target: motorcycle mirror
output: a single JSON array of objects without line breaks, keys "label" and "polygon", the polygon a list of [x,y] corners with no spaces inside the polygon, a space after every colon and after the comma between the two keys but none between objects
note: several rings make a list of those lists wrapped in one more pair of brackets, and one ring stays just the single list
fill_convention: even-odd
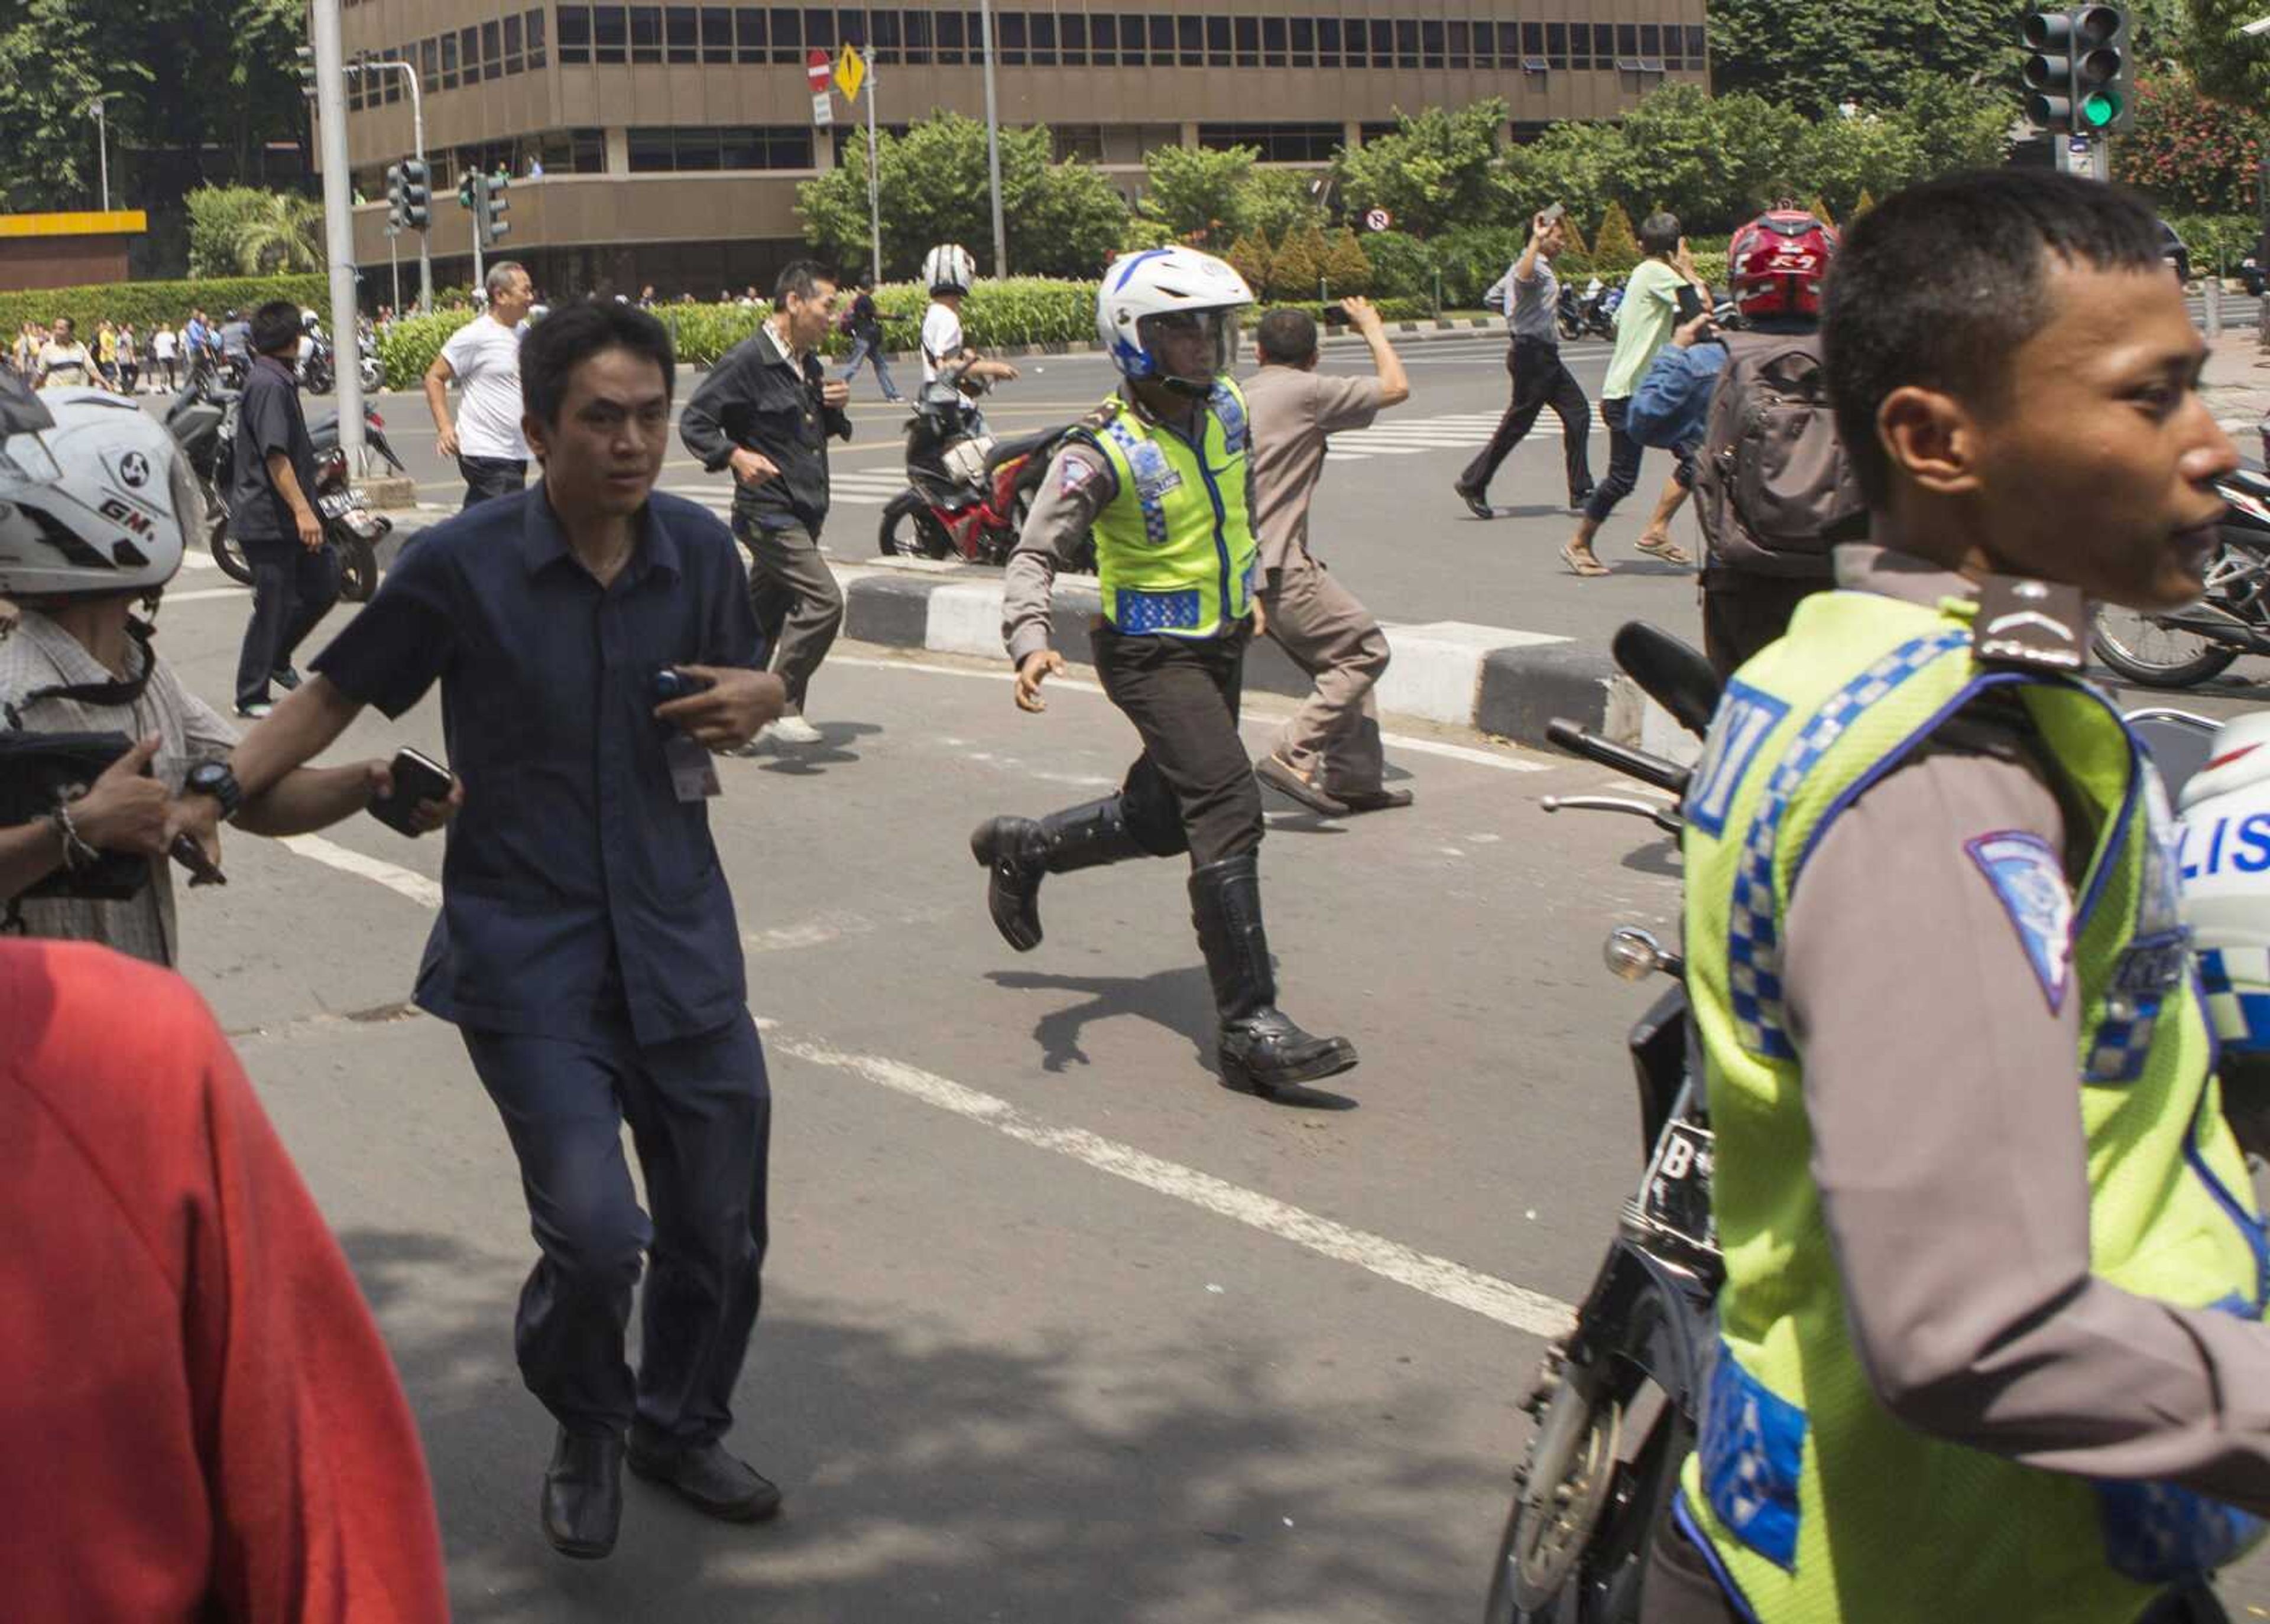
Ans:
[{"label": "motorcycle mirror", "polygon": [[1704,656],[1683,641],[1647,622],[1633,621],[1621,627],[1611,643],[1614,662],[1685,729],[1699,738],[1706,735],[1718,704],[1722,685]]},{"label": "motorcycle mirror", "polygon": [[2219,724],[2208,719],[2171,708],[2153,708],[2128,713],[2126,720],[2157,767],[2171,800],[2178,798],[2186,782],[2207,765]]}]

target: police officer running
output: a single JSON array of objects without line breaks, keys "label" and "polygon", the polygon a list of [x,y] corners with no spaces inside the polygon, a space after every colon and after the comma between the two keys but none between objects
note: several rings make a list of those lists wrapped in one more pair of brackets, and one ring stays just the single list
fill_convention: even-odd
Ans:
[{"label": "police officer running", "polygon": [[1736,672],[1687,797],[1685,941],[1716,1147],[1713,1205],[1726,1272],[1695,1451],[1647,1580],[1648,1620],[2023,1620],[2111,1624],[2218,1617],[2205,1579],[2259,1538],[2270,1502],[2270,1248],[2212,1070],[2214,1053],[2180,910],[2175,830],[2156,769],[2106,696],[2081,679],[2088,598],[2162,611],[2198,597],[2222,507],[2208,486],[2237,457],[2195,388],[2205,352],[2162,266],[2154,215],[2127,191],[2062,174],[2006,171],[1949,177],[1892,197],[1854,225],[1827,285],[1823,351],[1840,430],[1871,508],[1871,541],[1836,549],[1839,586],[1799,604],[1788,632]]},{"label": "police officer running", "polygon": [[1082,533],[1094,529],[1103,612],[1092,630],[1093,656],[1105,693],[1135,726],[1145,747],[1116,795],[1038,819],[996,816],[973,833],[973,853],[990,871],[988,908],[1012,947],[1028,952],[1042,939],[1036,900],[1043,876],[1142,856],[1190,854],[1192,917],[1208,967],[1220,1019],[1218,1053],[1223,1079],[1265,1094],[1349,1070],[1358,1058],[1346,1039],[1310,1035],[1280,1011],[1260,904],[1257,854],[1264,831],[1259,789],[1236,729],[1243,660],[1259,617],[1246,404],[1228,375],[1238,311],[1253,301],[1245,282],[1224,261],[1181,246],[1131,255],[1109,269],[1098,294],[1098,332],[1126,382],[1072,433],[1053,457],[1006,575],[1004,634],[1017,671],[1015,702],[1028,713],[1045,709],[1041,685],[1065,663],[1050,645],[1050,600],[1053,577]]}]

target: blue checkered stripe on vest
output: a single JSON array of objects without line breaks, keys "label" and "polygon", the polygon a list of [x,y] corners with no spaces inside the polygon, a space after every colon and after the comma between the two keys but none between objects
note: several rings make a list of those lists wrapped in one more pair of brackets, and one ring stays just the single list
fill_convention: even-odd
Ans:
[{"label": "blue checkered stripe on vest", "polygon": [[1116,416],[1104,427],[1119,446],[1136,477],[1134,494],[1139,508],[1148,545],[1163,547],[1168,538],[1168,524],[1164,505],[1157,489],[1157,474],[1164,471],[1164,458],[1154,444],[1132,432]]},{"label": "blue checkered stripe on vest", "polygon": [[1761,807],[1750,827],[1734,883],[1730,916],[1729,960],[1732,1002],[1737,1030],[1746,1049],[1767,1059],[1795,1059],[1787,1034],[1779,970],[1775,855],[1779,826],[1805,776],[1843,733],[1851,718],[1945,656],[1968,644],[1970,632],[1952,628],[1915,638],[1883,656],[1826,701],[1806,723],[1770,779]]},{"label": "blue checkered stripe on vest", "polygon": [[1235,456],[1246,449],[1248,425],[1246,413],[1236,394],[1225,383],[1217,382],[1212,391],[1208,403],[1223,426],[1227,454]]}]

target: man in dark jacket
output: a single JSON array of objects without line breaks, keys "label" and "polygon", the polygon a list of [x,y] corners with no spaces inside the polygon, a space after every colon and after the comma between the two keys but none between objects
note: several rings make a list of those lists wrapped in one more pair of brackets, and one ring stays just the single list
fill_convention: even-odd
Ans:
[{"label": "man in dark jacket", "polygon": [[234,442],[227,503],[231,526],[252,572],[256,604],[243,638],[235,684],[237,715],[256,719],[269,713],[273,683],[289,691],[300,680],[292,661],[298,646],[338,601],[339,572],[318,514],[315,457],[293,370],[301,330],[299,306],[281,299],[259,307],[250,329],[255,356],[246,375]]},{"label": "man in dark jacket", "polygon": [[818,743],[822,736],[802,716],[806,688],[839,631],[844,612],[842,593],[818,545],[830,500],[827,439],[851,437],[848,382],[827,377],[817,352],[829,328],[838,285],[812,261],[787,265],[775,282],[774,310],[756,334],[727,353],[686,403],[680,420],[680,435],[687,449],[710,471],[730,468],[737,482],[732,530],[752,556],[751,603],[788,697],[785,713],[746,749],[753,752],[765,739],[794,745]]}]

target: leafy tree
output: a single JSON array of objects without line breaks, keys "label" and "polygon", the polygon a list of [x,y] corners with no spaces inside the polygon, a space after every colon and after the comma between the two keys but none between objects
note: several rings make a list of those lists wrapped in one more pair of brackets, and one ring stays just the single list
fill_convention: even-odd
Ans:
[{"label": "leafy tree", "polygon": [[[1710,11],[1712,88],[1718,93],[1753,90],[1812,118],[1828,115],[1848,99],[1866,107],[1896,107],[1897,98],[1886,93],[1916,65],[1997,85],[2018,83],[2017,11],[2004,0],[1714,0]],[[2194,6],[2226,0],[2190,0]],[[2251,0],[2227,0],[2241,7]]]},{"label": "leafy tree", "polygon": [[2203,94],[2241,108],[2259,108],[2270,98],[2270,37],[2248,37],[2240,33],[2241,26],[2262,13],[2251,0],[2185,0],[2185,25],[2178,44],[2178,56]]},{"label": "leafy tree", "polygon": [[1265,297],[1272,288],[1272,275],[1274,258],[1267,239],[1250,232],[1242,235],[1230,246],[1225,256],[1258,297]]},{"label": "leafy tree", "polygon": [[1169,226],[1134,211],[1128,216],[1117,246],[1122,253],[1135,252],[1174,245],[1181,240]]},{"label": "leafy tree", "polygon": [[1506,125],[1508,105],[1502,98],[1488,98],[1454,110],[1430,107],[1414,116],[1398,110],[1396,131],[1341,152],[1335,167],[1345,204],[1354,212],[1384,207],[1402,228],[1423,238],[1456,226],[1500,219],[1510,211],[1497,148],[1498,134]]},{"label": "leafy tree", "polygon": [[[942,241],[981,247],[990,240],[990,207],[983,125],[959,114],[937,112],[901,136],[882,134],[878,145],[877,174],[886,274],[910,278],[929,248]],[[1126,234],[1125,206],[1109,182],[1089,165],[1054,162],[1046,126],[1000,130],[1003,202],[1012,265],[1023,273],[1093,276]],[[798,205],[810,244],[843,264],[860,264],[868,258],[869,226],[865,155],[863,144],[852,146],[838,168],[798,185]]]},{"label": "leafy tree", "polygon": [[1242,145],[1223,149],[1161,147],[1146,155],[1146,181],[1140,212],[1171,227],[1179,238],[1201,243],[1227,242],[1250,225],[1244,211],[1259,148]]},{"label": "leafy tree", "polygon": [[2201,97],[2181,70],[2170,68],[2137,81],[2133,132],[2111,144],[2115,177],[2148,193],[2169,211],[2244,212],[2254,207],[2256,164],[2270,152],[2270,118]]},{"label": "leafy tree", "polygon": [[1312,299],[1325,273],[1330,252],[1319,227],[1312,224],[1291,234],[1275,250],[1272,287],[1279,298]]},{"label": "leafy tree", "polygon": [[1779,101],[1741,92],[1712,99],[1695,85],[1666,85],[1644,99],[1623,121],[1623,159],[1613,172],[1615,194],[1632,215],[1667,207],[1692,234],[1718,228],[1752,212],[1766,200],[1772,176],[1785,172],[1806,135],[1804,119]]},{"label": "leafy tree", "polygon": [[1591,257],[1594,270],[1606,276],[1625,273],[1636,268],[1642,257],[1629,218],[1620,203],[1609,203],[1594,239]]},{"label": "leafy tree", "polygon": [[1398,230],[1368,234],[1363,248],[1371,266],[1367,291],[1376,296],[1424,297],[1432,294],[1438,251],[1455,241],[1459,234],[1448,234],[1428,243]]},{"label": "leafy tree", "polygon": [[1279,241],[1287,234],[1320,220],[1323,215],[1309,192],[1310,177],[1300,171],[1256,168],[1236,189],[1233,205],[1241,230]]},{"label": "leafy tree", "polygon": [[[1329,240],[1323,266],[1324,278],[1333,288],[1351,293],[1370,289],[1374,270],[1368,254],[1352,229],[1343,225]],[[1431,293],[1431,288],[1421,291]]]},{"label": "leafy tree", "polygon": [[1572,230],[1579,219],[1597,219],[1619,194],[1636,159],[1623,129],[1613,123],[1564,120],[1552,125],[1533,142],[1517,147],[1506,157],[1502,183],[1512,204],[1510,215],[1525,226],[1530,217],[1555,201],[1564,204]]},{"label": "leafy tree", "polygon": [[249,276],[314,272],[325,268],[323,206],[319,201],[294,194],[265,192],[256,194],[259,202],[247,215],[236,248],[238,273]]},{"label": "leafy tree", "polygon": [[96,131],[85,109],[90,98],[104,89],[105,40],[93,10],[70,0],[30,0],[0,7],[0,177],[8,206],[16,209],[93,206],[98,164],[94,146]]},{"label": "leafy tree", "polygon": [[[2014,78],[1982,83],[1945,72],[1918,70],[1908,73],[1898,81],[1897,116],[1913,132],[1918,159],[1918,176],[1933,176],[1962,169],[1999,167],[2007,156],[2011,129],[2018,113]],[[1888,191],[1893,188],[1880,182],[1876,189]]]}]

